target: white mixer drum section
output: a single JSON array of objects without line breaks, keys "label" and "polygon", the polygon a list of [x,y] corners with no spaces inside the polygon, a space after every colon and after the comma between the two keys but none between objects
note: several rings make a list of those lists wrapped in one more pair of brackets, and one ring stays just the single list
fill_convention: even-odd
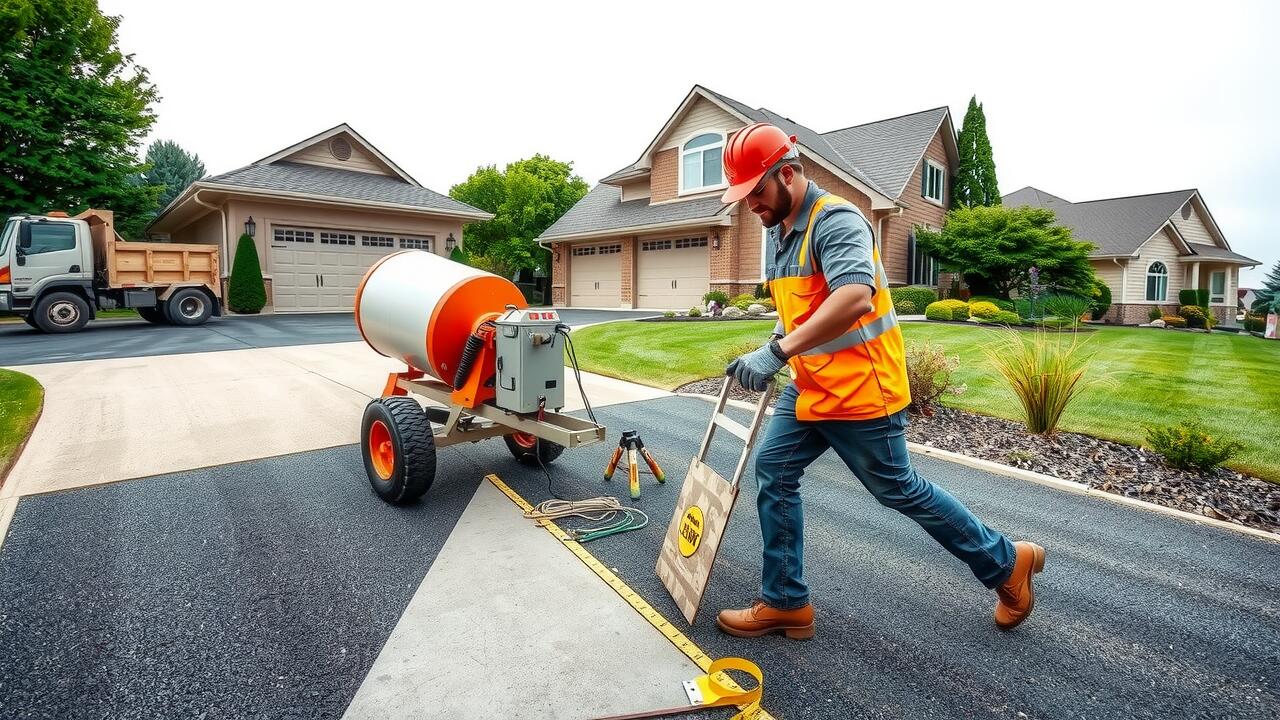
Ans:
[{"label": "white mixer drum section", "polygon": [[519,289],[505,278],[467,266],[429,252],[409,250],[386,256],[372,266],[362,280],[355,297],[355,320],[362,337],[376,351],[451,384],[467,340],[479,322],[496,317],[510,304],[523,310],[527,305]]}]

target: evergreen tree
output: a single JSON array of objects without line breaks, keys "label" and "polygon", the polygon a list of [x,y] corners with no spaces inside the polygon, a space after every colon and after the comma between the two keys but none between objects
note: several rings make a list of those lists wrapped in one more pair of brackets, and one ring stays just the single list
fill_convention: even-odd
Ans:
[{"label": "evergreen tree", "polygon": [[999,205],[1001,201],[996,178],[992,148],[987,135],[983,108],[976,100],[976,96],[970,100],[957,141],[959,156],[959,163],[955,179],[952,185],[952,207],[966,207]]},{"label": "evergreen tree", "polygon": [[233,312],[255,314],[261,311],[266,303],[265,284],[262,276],[255,241],[247,234],[242,234],[239,239],[228,290],[228,306]]},{"label": "evergreen tree", "polygon": [[1263,287],[1257,290],[1255,294],[1255,301],[1251,309],[1256,314],[1267,314],[1274,303],[1280,301],[1280,261],[1276,262],[1263,282]]},{"label": "evergreen tree", "polygon": [[156,206],[159,189],[140,181],[139,173],[144,169],[135,153],[156,118],[151,106],[159,98],[146,70],[117,48],[118,17],[103,15],[95,0],[16,0],[0,3],[0,207],[5,211],[41,213],[56,209],[75,213],[92,206],[114,211],[117,231],[127,237],[138,237]]},{"label": "evergreen tree", "polygon": [[144,181],[150,185],[157,185],[163,187],[158,200],[158,209],[163,209],[192,183],[205,175],[205,167],[198,155],[188,153],[175,142],[166,140],[152,142],[147,151],[146,162],[150,167],[143,175]]}]

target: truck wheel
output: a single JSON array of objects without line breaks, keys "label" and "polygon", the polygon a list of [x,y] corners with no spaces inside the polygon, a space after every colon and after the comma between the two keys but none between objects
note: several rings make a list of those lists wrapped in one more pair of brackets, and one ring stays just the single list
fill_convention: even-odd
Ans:
[{"label": "truck wheel", "polygon": [[539,438],[531,434],[523,433],[512,433],[504,436],[504,440],[509,450],[516,459],[523,464],[530,465],[538,465],[540,459],[542,464],[549,464],[561,455],[565,449],[563,445]]},{"label": "truck wheel", "polygon": [[143,307],[137,308],[138,314],[145,320],[154,324],[167,324],[169,323],[165,309],[161,304],[154,307]]},{"label": "truck wheel", "polygon": [[38,330],[39,326],[37,325],[36,320],[34,315],[30,313],[26,315],[22,316],[23,321],[31,327]]},{"label": "truck wheel", "polygon": [[419,403],[411,397],[397,396],[373,400],[367,405],[363,416],[361,433],[363,462],[373,490],[385,501],[392,504],[406,504],[418,499],[429,489],[434,480],[436,471],[436,453],[431,424]]},{"label": "truck wheel", "polygon": [[165,308],[168,319],[173,325],[192,326],[203,324],[210,316],[212,312],[212,305],[207,295],[201,290],[194,288],[182,288],[174,293],[165,304]]},{"label": "truck wheel", "polygon": [[65,292],[54,292],[46,295],[36,304],[34,315],[36,328],[48,333],[63,333],[79,331],[88,324],[90,317],[90,309],[85,300],[76,294]]}]

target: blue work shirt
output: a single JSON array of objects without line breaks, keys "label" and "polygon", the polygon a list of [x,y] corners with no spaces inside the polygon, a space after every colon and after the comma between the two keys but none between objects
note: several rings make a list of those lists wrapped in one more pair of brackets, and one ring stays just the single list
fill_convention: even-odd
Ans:
[{"label": "blue work shirt", "polygon": [[[876,270],[873,259],[873,234],[870,224],[859,210],[851,205],[824,206],[816,219],[811,239],[810,254],[818,270],[823,274],[830,292],[849,284],[864,284],[871,288],[873,296],[876,290],[875,278]],[[768,259],[770,271],[766,277],[779,276],[773,270],[797,265],[800,245],[808,226],[810,214],[814,204],[820,197],[828,193],[810,179],[795,225],[787,236],[782,238],[782,223],[767,228],[768,246],[773,250]]]}]

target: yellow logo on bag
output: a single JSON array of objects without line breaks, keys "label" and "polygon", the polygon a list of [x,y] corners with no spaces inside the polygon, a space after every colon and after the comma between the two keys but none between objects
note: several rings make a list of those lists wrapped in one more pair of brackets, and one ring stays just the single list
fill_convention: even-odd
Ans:
[{"label": "yellow logo on bag", "polygon": [[702,510],[697,505],[692,505],[686,511],[682,519],[679,530],[679,547],[682,557],[691,557],[697,550],[703,535],[704,525],[704,518]]}]

